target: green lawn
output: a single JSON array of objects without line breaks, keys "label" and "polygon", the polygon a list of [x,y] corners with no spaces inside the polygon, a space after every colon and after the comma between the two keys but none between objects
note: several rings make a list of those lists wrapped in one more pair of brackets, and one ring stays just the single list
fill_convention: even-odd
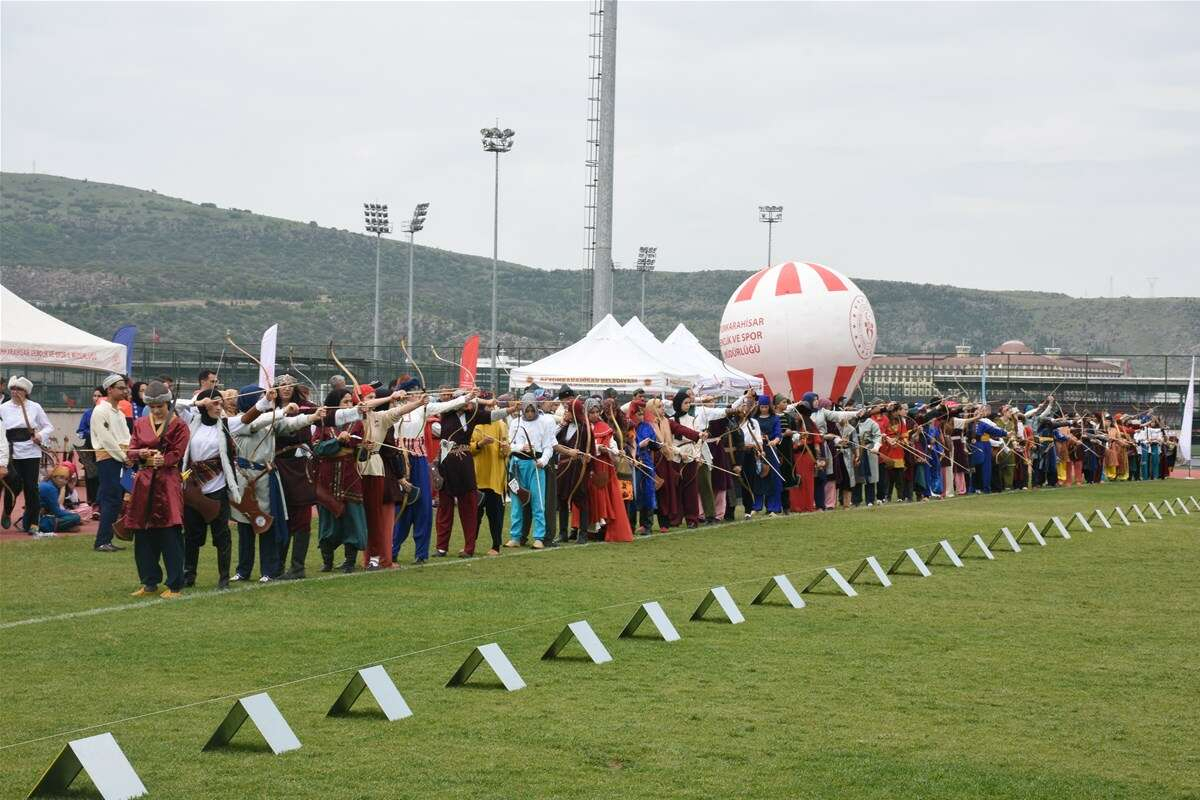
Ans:
[{"label": "green lawn", "polygon": [[[1155,798],[1200,797],[1198,559],[1200,512],[1088,533],[953,568],[939,556],[931,578],[898,576],[892,589],[863,584],[856,599],[833,594],[827,582],[803,610],[748,604],[768,576],[787,571],[798,588],[827,564],[849,567],[868,554],[888,564],[903,548],[948,538],[959,547],[971,534],[1072,513],[1200,492],[1194,484],[1174,480],[1045,491],[758,521],[641,540],[631,545],[593,545],[263,586],[136,604],[126,595],[137,585],[129,551],[110,558],[90,551],[90,537],[0,545],[0,797],[23,797],[66,740],[111,730],[153,796],[180,798],[556,797]],[[304,746],[274,757],[248,725],[225,752],[200,752],[235,696],[267,687]],[[365,694],[349,719],[323,716],[355,668],[383,662],[416,715],[388,724]],[[473,645],[498,641],[529,686],[507,694],[481,671],[465,689],[443,686]],[[539,657],[565,623],[584,618],[591,623],[615,659],[598,667],[578,656],[545,663]],[[615,637],[640,601],[659,599],[684,638],[677,643]],[[687,621],[708,586],[727,585],[748,619],[743,625]],[[202,553],[201,585],[214,583],[212,547]],[[82,776],[73,796],[89,796]]]}]

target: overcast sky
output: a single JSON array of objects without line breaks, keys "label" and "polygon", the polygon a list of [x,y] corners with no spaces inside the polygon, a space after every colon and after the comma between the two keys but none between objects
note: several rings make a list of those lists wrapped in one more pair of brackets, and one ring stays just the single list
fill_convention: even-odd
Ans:
[{"label": "overcast sky", "polygon": [[[632,267],[638,245],[657,244],[664,269],[756,268],[766,261],[766,226],[756,221],[758,204],[782,204],[785,218],[775,231],[775,259],[817,260],[859,277],[1107,295],[1111,275],[1118,294],[1148,295],[1146,276],[1157,276],[1157,296],[1200,296],[1200,4],[866,4],[626,2],[619,7],[614,259]],[[582,259],[590,3],[86,4],[3,2],[0,160],[5,171],[40,172],[117,183],[323,225],[360,229],[363,200],[387,201],[401,218],[420,200],[432,203],[422,243],[475,254],[491,254],[492,162],[480,147],[479,128],[496,121],[517,131],[514,150],[501,158],[501,256],[531,266],[577,268]]]}]

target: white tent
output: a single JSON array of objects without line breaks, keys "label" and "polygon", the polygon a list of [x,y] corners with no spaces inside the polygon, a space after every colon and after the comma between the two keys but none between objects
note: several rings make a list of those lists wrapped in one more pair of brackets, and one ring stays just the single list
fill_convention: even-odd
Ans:
[{"label": "white tent", "polygon": [[693,386],[704,373],[692,366],[691,359],[682,359],[663,344],[641,321],[638,317],[634,316],[622,328],[628,338],[635,342],[659,361],[666,366],[668,372],[678,385]]},{"label": "white tent", "polygon": [[535,384],[544,388],[555,388],[565,384],[577,389],[603,389],[609,387],[625,392],[641,389],[664,391],[686,385],[671,374],[670,368],[628,337],[618,322],[611,315],[607,315],[580,340],[564,349],[530,364],[512,369],[510,376],[510,387],[515,390],[523,390]]},{"label": "white tent", "polygon": [[714,391],[739,392],[751,387],[757,392],[763,392],[763,379],[748,374],[727,365],[705,348],[686,326],[680,323],[665,340],[663,344],[668,356],[685,368],[697,371],[701,377],[695,384],[698,391]]},{"label": "white tent", "polygon": [[22,299],[5,287],[0,286],[0,363],[68,367],[123,373],[126,366],[126,346],[105,340],[76,328],[38,309]]}]

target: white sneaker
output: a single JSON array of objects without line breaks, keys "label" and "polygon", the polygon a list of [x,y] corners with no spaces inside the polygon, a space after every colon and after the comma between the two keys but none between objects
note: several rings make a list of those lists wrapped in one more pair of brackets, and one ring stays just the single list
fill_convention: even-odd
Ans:
[{"label": "white sneaker", "polygon": [[33,538],[38,539],[57,538],[57,534],[53,532],[47,531],[39,531],[32,534]]},{"label": "white sneaker", "polygon": [[869,502],[869,503],[866,504],[866,507],[869,508],[873,507],[874,504]]},{"label": "white sneaker", "polygon": [[369,560],[369,566],[371,567],[378,568],[380,565],[380,557],[371,557]]},{"label": "white sneaker", "polygon": [[238,573],[236,573],[230,578],[230,582],[235,582],[244,581],[247,579]]},{"label": "white sneaker", "polygon": [[265,575],[261,576],[258,582],[261,583],[266,583],[274,581],[271,577]]}]

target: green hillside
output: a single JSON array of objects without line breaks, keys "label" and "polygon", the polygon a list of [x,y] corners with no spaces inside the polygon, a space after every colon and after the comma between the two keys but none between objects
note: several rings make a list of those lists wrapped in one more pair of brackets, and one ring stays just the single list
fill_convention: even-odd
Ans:
[{"label": "green hillside", "polygon": [[[241,339],[253,340],[269,322],[281,321],[289,343],[316,343],[334,336],[345,342],[368,342],[373,286],[375,241],[363,234],[167,197],[151,191],[44,175],[0,174],[0,259],[4,283],[26,299],[106,338],[124,322],[159,330],[164,342],[216,341],[228,329]],[[1054,344],[1069,352],[1186,353],[1200,350],[1200,301],[1196,298],[1132,299],[1072,299],[1063,295],[1031,292],[994,292],[898,282],[855,279],[871,300],[879,324],[881,352],[948,350],[964,338],[977,349],[1017,337],[1036,347]],[[418,341],[455,343],[489,325],[490,259],[416,246],[418,284],[415,327]],[[580,335],[581,273],[567,270],[545,271],[505,262],[500,265],[501,342],[506,346],[554,346]],[[699,264],[696,272],[652,274],[646,302],[650,327],[662,337],[681,320],[712,347],[725,300],[749,270],[711,269]],[[407,242],[384,240],[385,283],[383,337],[396,343],[403,332],[408,253]],[[639,310],[639,280],[617,276],[614,313],[622,320]]]}]

